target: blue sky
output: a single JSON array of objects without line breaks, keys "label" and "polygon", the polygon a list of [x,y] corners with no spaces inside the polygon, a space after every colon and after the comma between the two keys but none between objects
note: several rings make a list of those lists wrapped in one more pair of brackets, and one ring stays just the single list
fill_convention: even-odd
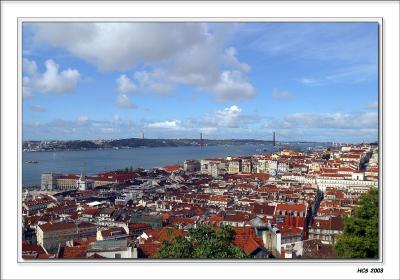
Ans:
[{"label": "blue sky", "polygon": [[142,130],[147,138],[198,138],[200,132],[208,139],[246,138],[270,139],[272,131],[276,131],[278,140],[290,141],[295,140],[347,142],[376,141],[378,136],[378,24],[374,23],[23,23],[23,140],[63,139],[105,139],[139,137]]}]

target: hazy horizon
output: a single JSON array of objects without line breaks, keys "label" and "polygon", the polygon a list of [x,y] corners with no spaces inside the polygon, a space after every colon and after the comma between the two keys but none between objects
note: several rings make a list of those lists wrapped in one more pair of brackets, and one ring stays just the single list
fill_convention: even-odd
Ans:
[{"label": "hazy horizon", "polygon": [[[94,139],[86,138],[79,139],[75,138],[67,139],[28,139],[22,141],[24,142],[35,141],[110,141],[114,140],[133,139],[143,139],[139,137],[130,137],[128,138],[98,138]],[[321,141],[304,140],[302,139],[294,140],[296,139],[290,140],[282,140],[276,139],[276,143],[290,143],[303,142],[308,143],[306,142],[313,143],[326,143],[349,144],[373,143],[377,142],[376,141],[346,142]],[[203,138],[203,140],[215,140],[219,141],[224,140],[234,140],[247,141],[245,140],[254,141],[259,141],[272,142],[272,138],[270,139],[265,139],[243,138]],[[143,138],[146,140],[193,140],[195,141],[200,139],[196,138],[180,137],[182,138]]]}]

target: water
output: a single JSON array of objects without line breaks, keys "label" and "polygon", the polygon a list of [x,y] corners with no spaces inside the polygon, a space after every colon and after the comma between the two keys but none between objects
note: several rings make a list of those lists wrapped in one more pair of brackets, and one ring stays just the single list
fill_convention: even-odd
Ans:
[{"label": "water", "polygon": [[[39,152],[23,152],[23,166],[22,170],[23,176],[23,186],[34,185],[40,185],[41,173],[51,172],[64,173],[62,174],[73,173],[80,174],[84,167],[86,161],[86,172],[89,176],[98,173],[118,169],[123,169],[127,167],[139,168],[147,168],[160,167],[173,164],[183,164],[184,160],[189,159],[201,159],[213,157],[221,157],[259,154],[263,150],[272,151],[272,145],[248,145],[226,146],[216,146],[198,147],[194,146],[184,147],[168,147],[148,148],[95,150],[79,151]],[[296,144],[293,148],[302,149],[306,149],[311,146],[321,145],[306,143],[304,144]],[[25,163],[28,161],[37,161],[40,163]]]}]

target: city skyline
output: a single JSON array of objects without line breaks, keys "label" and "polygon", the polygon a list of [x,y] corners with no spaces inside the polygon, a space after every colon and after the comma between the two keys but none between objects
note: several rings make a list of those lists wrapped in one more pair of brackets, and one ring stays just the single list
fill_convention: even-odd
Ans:
[{"label": "city skyline", "polygon": [[276,131],[283,141],[297,140],[312,141],[349,142],[378,141],[378,24],[374,23],[23,23],[23,140],[57,139],[61,140],[86,139],[139,138],[143,131],[147,138],[198,138],[201,131],[207,139],[270,139],[272,131]]}]

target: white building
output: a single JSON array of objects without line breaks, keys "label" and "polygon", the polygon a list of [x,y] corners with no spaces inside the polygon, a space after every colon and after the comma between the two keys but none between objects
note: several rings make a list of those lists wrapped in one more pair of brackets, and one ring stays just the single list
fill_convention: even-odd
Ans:
[{"label": "white building", "polygon": [[85,175],[81,174],[80,178],[76,181],[76,185],[78,190],[85,190],[92,189],[93,187],[93,181],[91,180],[86,179]]},{"label": "white building", "polygon": [[320,190],[325,191],[327,187],[345,188],[349,188],[353,186],[361,186],[378,187],[378,182],[376,181],[372,181],[354,180],[338,179],[320,178],[316,178],[316,182]]},{"label": "white building", "polygon": [[41,175],[41,190],[44,190],[51,191],[56,188],[56,179],[60,177],[61,175],[62,174],[52,173],[45,173]]}]

